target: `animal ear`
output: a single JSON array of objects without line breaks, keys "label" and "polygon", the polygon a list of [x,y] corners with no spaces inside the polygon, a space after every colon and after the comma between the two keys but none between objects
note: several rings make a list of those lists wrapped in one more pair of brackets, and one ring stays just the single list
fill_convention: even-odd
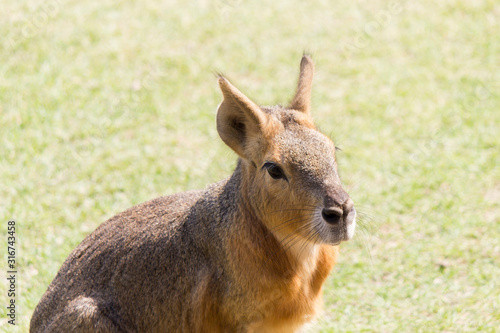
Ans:
[{"label": "animal ear", "polygon": [[312,59],[307,55],[303,55],[300,65],[300,72],[298,85],[296,93],[291,103],[290,108],[299,111],[306,113],[309,113],[310,109],[310,104],[312,83],[314,72],[314,65]]},{"label": "animal ear", "polygon": [[248,156],[247,147],[265,133],[268,121],[268,116],[261,110],[262,109],[242,93],[227,80],[221,76],[218,81],[221,90],[223,94],[223,100],[218,109],[217,114],[217,130],[222,140],[239,155],[243,158],[248,159],[252,158]]}]

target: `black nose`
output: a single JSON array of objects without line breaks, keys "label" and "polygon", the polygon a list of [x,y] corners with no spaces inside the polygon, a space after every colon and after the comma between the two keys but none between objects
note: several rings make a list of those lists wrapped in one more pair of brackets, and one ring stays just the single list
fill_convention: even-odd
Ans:
[{"label": "black nose", "polygon": [[340,221],[342,217],[343,213],[342,209],[334,207],[332,208],[323,208],[322,212],[322,216],[327,223],[332,224],[338,224]]}]

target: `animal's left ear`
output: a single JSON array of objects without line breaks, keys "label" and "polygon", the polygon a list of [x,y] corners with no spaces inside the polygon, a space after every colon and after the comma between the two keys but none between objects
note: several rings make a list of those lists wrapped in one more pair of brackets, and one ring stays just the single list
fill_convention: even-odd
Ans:
[{"label": "animal's left ear", "polygon": [[300,65],[300,72],[298,85],[296,93],[290,105],[290,109],[292,109],[303,112],[307,114],[309,113],[310,109],[311,91],[314,72],[314,65],[312,59],[307,55],[303,55]]}]

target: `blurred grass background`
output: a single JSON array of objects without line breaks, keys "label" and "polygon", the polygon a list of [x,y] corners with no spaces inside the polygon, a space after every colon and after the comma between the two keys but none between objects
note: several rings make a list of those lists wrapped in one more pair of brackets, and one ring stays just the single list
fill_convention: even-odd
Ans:
[{"label": "blurred grass background", "polygon": [[[312,110],[319,127],[343,149],[338,155],[342,177],[361,214],[356,239],[341,246],[341,257],[324,290],[325,309],[310,331],[316,332],[495,332],[500,326],[500,23],[500,4],[496,1],[367,1],[262,1],[222,0],[187,2],[164,0],[124,1],[24,0],[1,3],[3,18],[0,27],[0,217],[2,221],[0,291],[0,332],[27,332],[32,311],[70,251],[104,220],[131,206],[162,195],[206,186],[231,174],[237,157],[219,139],[215,127],[215,110],[221,99],[213,72],[224,72],[241,90],[261,104],[287,103],[295,90],[299,62],[304,49],[312,54],[316,63]],[[18,278],[17,327],[6,325],[6,239],[8,218],[17,220]]]}]

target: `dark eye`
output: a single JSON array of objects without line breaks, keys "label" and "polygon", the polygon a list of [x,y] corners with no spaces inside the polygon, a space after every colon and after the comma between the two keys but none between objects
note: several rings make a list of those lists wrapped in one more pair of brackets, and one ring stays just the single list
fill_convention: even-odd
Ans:
[{"label": "dark eye", "polygon": [[270,176],[274,179],[286,179],[286,177],[282,169],[277,165],[273,163],[269,162],[266,162],[263,167],[267,168],[267,170]]}]

